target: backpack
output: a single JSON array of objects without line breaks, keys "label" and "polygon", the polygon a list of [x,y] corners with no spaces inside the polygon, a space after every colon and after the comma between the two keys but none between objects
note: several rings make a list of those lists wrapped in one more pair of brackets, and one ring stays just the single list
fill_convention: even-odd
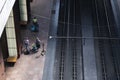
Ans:
[{"label": "backpack", "polygon": [[35,26],[33,24],[31,27],[31,31],[35,31]]}]

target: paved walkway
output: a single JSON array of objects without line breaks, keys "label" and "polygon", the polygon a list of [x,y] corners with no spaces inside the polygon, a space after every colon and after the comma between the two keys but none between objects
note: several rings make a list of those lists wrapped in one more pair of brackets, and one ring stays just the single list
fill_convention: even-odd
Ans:
[{"label": "paved walkway", "polygon": [[[43,70],[44,66],[45,56],[41,56],[40,54],[42,49],[40,49],[38,53],[34,54],[26,55],[22,54],[20,58],[19,58],[14,66],[15,67],[8,67],[6,71],[6,80],[42,80]],[[22,39],[24,39],[24,37],[28,37],[30,41],[30,45],[35,42],[35,38],[38,37],[39,37],[42,42],[45,43],[45,48],[46,50],[47,42],[48,34],[49,24],[50,12],[52,0],[33,0],[32,4],[31,2],[32,17],[36,16],[38,18],[38,22],[40,26],[39,29],[39,33],[31,32],[30,29],[30,25],[31,25],[30,23],[27,27],[27,29],[22,29],[21,31]]]},{"label": "paved walkway", "polygon": [[21,55],[21,57],[17,62],[14,67],[11,67],[7,68],[7,72],[6,73],[7,77],[6,80],[42,80],[43,69],[44,65],[45,56],[41,57],[43,56],[37,57],[38,56],[38,52],[37,54],[31,55]]}]

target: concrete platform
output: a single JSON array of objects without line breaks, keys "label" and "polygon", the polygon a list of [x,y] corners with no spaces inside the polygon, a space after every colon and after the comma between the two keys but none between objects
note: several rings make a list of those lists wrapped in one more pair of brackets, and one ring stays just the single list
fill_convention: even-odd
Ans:
[{"label": "concrete platform", "polygon": [[[42,80],[43,71],[44,65],[45,56],[41,56],[40,54],[42,50],[43,49],[39,49],[39,51],[35,54],[26,55],[22,54],[20,58],[17,61],[14,66],[15,67],[7,67],[6,72],[6,80]],[[24,37],[28,37],[30,41],[30,45],[35,42],[36,37],[40,37],[39,38],[44,44],[45,42],[45,50],[47,46],[48,31],[49,29],[50,14],[52,2],[52,0],[34,0],[31,4],[32,17],[36,16],[38,20],[39,26],[39,31],[38,33],[32,32],[30,30],[31,23],[29,24],[28,25],[26,29],[22,29],[21,31],[22,39],[23,41]]]},{"label": "concrete platform", "polygon": [[18,59],[18,60],[14,67],[8,67],[6,71],[6,78],[7,76],[6,80],[42,80],[42,76],[43,72],[44,62],[45,56],[42,56],[38,57],[39,55],[39,53],[35,53],[37,54],[29,55],[21,55],[20,59]]}]

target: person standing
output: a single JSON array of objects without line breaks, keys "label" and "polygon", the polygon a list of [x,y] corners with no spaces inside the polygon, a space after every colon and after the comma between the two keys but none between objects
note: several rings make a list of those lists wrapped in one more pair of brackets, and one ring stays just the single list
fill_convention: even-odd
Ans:
[{"label": "person standing", "polygon": [[38,50],[35,43],[33,43],[32,46],[32,52],[36,53]]},{"label": "person standing", "polygon": [[35,16],[32,21],[34,27],[34,31],[37,32],[39,31],[39,27],[37,18]]},{"label": "person standing", "polygon": [[37,48],[38,50],[41,46],[41,42],[39,38],[37,36],[36,41],[35,43]]},{"label": "person standing", "polygon": [[29,41],[28,36],[24,41],[25,48],[25,52],[26,54],[30,54]]}]

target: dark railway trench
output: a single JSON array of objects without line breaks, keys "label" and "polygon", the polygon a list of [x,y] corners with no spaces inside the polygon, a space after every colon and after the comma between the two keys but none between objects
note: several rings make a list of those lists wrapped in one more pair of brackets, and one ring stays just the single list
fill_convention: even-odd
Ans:
[{"label": "dark railway trench", "polygon": [[54,67],[54,80],[120,80],[120,47],[119,32],[115,18],[114,11],[110,0],[60,0],[59,12],[58,23],[57,33],[56,40],[55,59]]}]

